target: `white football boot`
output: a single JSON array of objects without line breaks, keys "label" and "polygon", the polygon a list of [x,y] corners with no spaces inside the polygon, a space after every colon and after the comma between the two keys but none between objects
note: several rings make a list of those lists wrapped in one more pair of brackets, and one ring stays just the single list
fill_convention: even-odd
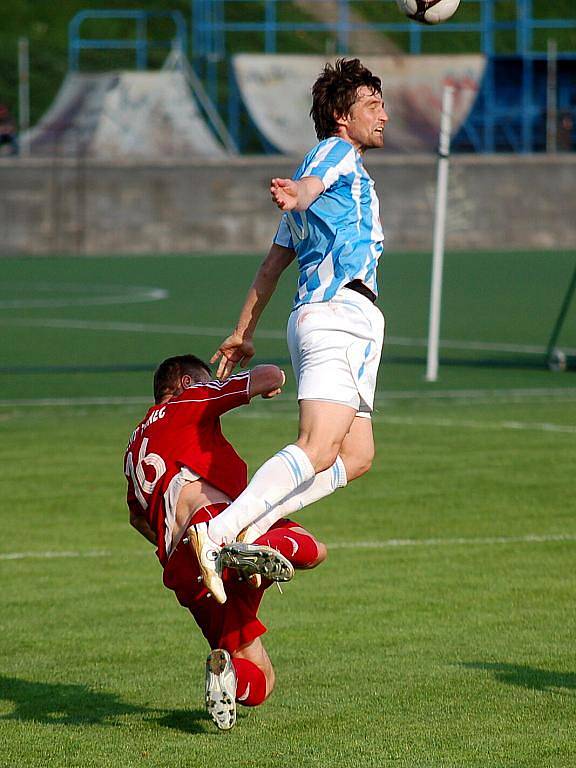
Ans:
[{"label": "white football boot", "polygon": [[236,724],[236,697],[237,681],[235,671],[230,654],[226,650],[220,649],[215,649],[207,656],[206,667],[205,698],[207,711],[218,728],[222,730],[229,730]]},{"label": "white football boot", "polygon": [[199,523],[189,527],[186,533],[186,537],[197,557],[200,568],[203,583],[218,603],[224,604],[227,598],[221,576],[220,557],[221,548],[208,536],[208,523]]}]

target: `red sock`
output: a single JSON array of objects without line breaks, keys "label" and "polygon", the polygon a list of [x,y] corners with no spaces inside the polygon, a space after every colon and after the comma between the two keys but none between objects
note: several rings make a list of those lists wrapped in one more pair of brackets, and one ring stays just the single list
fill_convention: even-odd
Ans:
[{"label": "red sock", "polygon": [[256,540],[258,543],[267,545],[277,550],[289,560],[295,568],[304,568],[309,567],[315,563],[319,554],[316,542],[312,535],[299,532],[290,527],[283,527],[273,528]]},{"label": "red sock", "polygon": [[236,672],[237,680],[237,684],[236,701],[243,706],[257,706],[265,700],[266,696],[266,677],[260,668],[255,664],[247,659],[239,658],[233,658],[233,664]]}]

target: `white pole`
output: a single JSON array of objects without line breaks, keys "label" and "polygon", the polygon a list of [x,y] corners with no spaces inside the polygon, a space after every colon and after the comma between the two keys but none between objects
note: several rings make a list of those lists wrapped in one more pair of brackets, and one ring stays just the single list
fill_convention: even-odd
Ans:
[{"label": "white pole", "polygon": [[18,75],[19,123],[19,143],[21,156],[27,156],[29,153],[29,149],[27,133],[29,128],[30,121],[29,76],[29,42],[27,37],[20,37],[18,43]]},{"label": "white pole", "polygon": [[437,382],[438,375],[441,302],[446,218],[451,122],[454,88],[445,84],[443,91],[441,124],[440,128],[436,202],[435,207],[433,253],[431,294],[430,301],[428,345],[426,380],[430,382]]}]

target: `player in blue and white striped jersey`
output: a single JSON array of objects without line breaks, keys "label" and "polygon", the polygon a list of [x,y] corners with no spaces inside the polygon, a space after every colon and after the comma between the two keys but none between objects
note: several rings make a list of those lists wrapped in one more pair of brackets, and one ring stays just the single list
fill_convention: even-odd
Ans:
[{"label": "player in blue and white striped jersey", "polygon": [[298,290],[288,324],[288,342],[298,386],[300,419],[298,439],[278,452],[257,471],[247,488],[219,517],[195,531],[196,551],[204,567],[215,569],[218,547],[235,539],[242,532],[243,541],[250,542],[276,522],[279,508],[296,510],[323,497],[369,470],[374,454],[371,415],[384,333],[384,317],[375,304],[377,296],[376,267],[384,246],[379,216],[379,205],[372,180],[363,166],[362,157],[367,149],[383,147],[383,132],[388,119],[382,99],[381,82],[356,59],[340,59],[334,65],[327,64],[313,86],[312,116],[320,143],[309,152],[292,179],[273,178],[270,189],[273,201],[284,213],[276,237],[250,288],[234,332],[220,346],[212,361],[219,359],[218,376],[226,379],[237,364],[244,365],[254,356],[253,333],[284,269],[297,257],[299,272]]},{"label": "player in blue and white striped jersey", "polygon": [[[377,296],[376,267],[383,248],[383,234],[379,217],[379,204],[373,181],[364,168],[360,152],[344,138],[333,136],[322,141],[308,153],[293,178],[299,180],[308,177],[315,177],[323,184],[323,193],[304,211],[293,210],[284,215],[275,239],[276,243],[295,250],[298,257],[299,275],[298,290],[295,300],[295,308],[301,304],[329,300],[345,285],[356,278]],[[278,186],[277,198],[287,188]]]}]

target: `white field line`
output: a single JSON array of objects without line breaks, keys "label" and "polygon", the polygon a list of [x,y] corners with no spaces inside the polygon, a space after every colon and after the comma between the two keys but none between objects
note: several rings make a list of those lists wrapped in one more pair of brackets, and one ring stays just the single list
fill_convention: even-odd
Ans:
[{"label": "white field line", "polygon": [[[377,414],[372,418],[375,422],[380,423],[418,427],[489,430],[499,431],[503,430],[553,432],[571,434],[576,434],[576,425],[567,425],[545,422],[497,421],[478,421],[462,419],[399,417]],[[238,418],[251,419],[296,419],[295,414],[291,414],[286,411],[279,413],[259,411],[261,412],[240,411],[236,414]]]},{"label": "white field line", "polygon": [[375,549],[405,547],[428,547],[451,546],[487,546],[506,544],[525,544],[559,542],[571,542],[576,541],[576,534],[562,534],[530,535],[511,537],[458,538],[448,539],[439,538],[423,539],[392,539],[381,541],[337,542],[326,546],[330,549]]},{"label": "white field line", "polygon": [[[544,354],[547,350],[546,346],[495,342],[465,341],[442,339],[439,346],[446,349],[502,352],[536,354]],[[418,347],[427,348],[428,344],[428,340],[424,338],[396,337],[387,337],[384,345],[390,344],[397,346]],[[576,353],[576,348],[563,348],[564,352],[571,355]]]},{"label": "white field line", "polygon": [[[528,422],[513,420],[502,420],[498,421],[442,418],[393,416],[378,413],[374,415],[374,422],[414,427],[424,427],[456,429],[467,429],[497,431],[509,430],[518,431],[529,431],[570,434],[576,434],[576,425],[547,422]],[[40,400],[12,400],[0,401],[0,408],[21,407],[19,408],[42,407],[56,408],[78,406],[105,406],[146,405],[150,404],[150,399],[145,397],[104,397],[100,398],[48,398]],[[292,398],[292,411],[275,409],[239,410],[234,414],[236,418],[255,420],[260,419],[296,419],[295,402]]]},{"label": "white field line", "polygon": [[[563,388],[489,389],[467,390],[443,390],[427,391],[423,390],[377,391],[377,398],[382,401],[407,400],[456,400],[471,404],[523,402],[534,400],[552,402],[572,401],[576,399],[576,388],[567,387]],[[153,404],[149,396],[106,396],[80,397],[5,399],[0,399],[0,407],[11,408],[26,407],[117,406],[128,405]],[[249,418],[281,418],[295,415],[296,409],[289,414],[277,412],[279,402],[265,409],[261,405],[254,410],[237,410],[234,414]],[[282,395],[282,406],[296,408],[296,398],[292,395]],[[377,410],[374,415],[375,419],[397,418],[388,416]]]},{"label": "white field line", "polygon": [[405,400],[421,399],[426,400],[461,400],[473,402],[492,402],[501,400],[506,402],[517,401],[521,402],[527,399],[573,399],[576,395],[576,388],[571,387],[557,388],[523,388],[489,389],[436,390],[411,390],[389,391],[382,390],[377,393],[382,399]]},{"label": "white field line", "polygon": [[10,408],[49,407],[49,408],[58,407],[93,406],[140,405],[152,405],[152,398],[144,396],[138,396],[130,397],[121,396],[117,397],[87,397],[65,398],[49,398],[6,400],[0,400],[0,407]]},{"label": "white field line", "polygon": [[[230,328],[221,328],[189,325],[175,325],[132,322],[98,321],[88,321],[77,319],[36,318],[32,319],[24,318],[0,318],[0,324],[5,325],[23,327],[38,327],[63,328],[77,330],[102,331],[172,335],[220,337],[225,338],[230,332]],[[258,334],[260,338],[277,339],[285,339],[286,334],[282,331],[274,331],[260,330]]]},{"label": "white field line", "polygon": [[[335,542],[327,545],[328,549],[390,549],[395,548],[461,546],[468,547],[525,544],[541,544],[559,542],[576,542],[576,534],[528,534],[523,536],[464,538],[396,539],[365,541]],[[129,552],[105,550],[63,551],[39,551],[0,553],[0,561],[11,561],[31,559],[52,559],[126,557],[134,556],[138,557],[150,554],[148,550],[143,549]]]},{"label": "white field line", "polygon": [[[93,321],[78,319],[38,318],[8,318],[0,318],[0,324],[12,326],[29,327],[65,328],[76,330],[101,331],[193,336],[226,337],[230,332],[230,328],[187,325],[159,324],[135,322]],[[469,350],[492,352],[515,353],[542,355],[547,351],[545,346],[492,342],[466,341],[442,339],[440,343],[441,348],[464,351]],[[118,303],[156,300],[166,296],[159,296],[152,298],[139,298],[135,296],[116,301],[116,297],[102,297],[100,302],[90,300],[73,300],[68,304],[30,304],[25,306],[71,306],[79,304]],[[397,337],[391,336],[386,338],[385,346],[395,346],[427,348],[427,340],[423,338]],[[285,339],[287,333],[283,330],[269,330],[263,329],[258,331],[258,337],[268,339]],[[576,348],[564,348],[566,354],[576,354]],[[0,301],[0,308],[8,305]],[[150,289],[158,291],[162,289]]]},{"label": "white field line", "polygon": [[8,561],[12,560],[33,559],[54,559],[77,558],[90,558],[109,557],[113,556],[113,552],[106,550],[86,550],[84,551],[48,551],[4,553],[0,553],[0,560]]},{"label": "white field line", "polygon": [[517,430],[553,432],[576,434],[576,425],[566,425],[542,422],[496,421],[482,421],[435,418],[423,418],[383,416],[374,419],[380,422],[418,427],[425,426],[447,428],[490,430]]},{"label": "white field line", "polygon": [[[57,295],[38,298],[8,299],[0,299],[0,309],[37,308],[59,308],[77,306],[94,306],[149,302],[163,300],[169,298],[169,292],[165,289],[157,287],[133,286],[107,286],[99,285],[95,294],[95,286],[76,284],[39,284],[25,285],[26,289],[40,289],[39,293],[51,291]],[[2,318],[3,324],[26,324],[26,318]],[[46,325],[51,319],[43,319],[37,318],[27,321],[31,326]],[[86,293],[86,295],[59,295],[58,292],[79,294]]]}]

